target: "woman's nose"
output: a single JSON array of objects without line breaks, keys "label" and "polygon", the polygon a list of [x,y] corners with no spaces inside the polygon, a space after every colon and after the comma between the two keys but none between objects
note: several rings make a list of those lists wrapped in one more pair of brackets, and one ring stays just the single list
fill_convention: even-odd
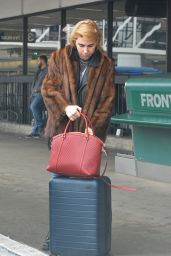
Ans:
[{"label": "woman's nose", "polygon": [[84,47],[84,53],[87,53],[88,50],[87,47]]}]

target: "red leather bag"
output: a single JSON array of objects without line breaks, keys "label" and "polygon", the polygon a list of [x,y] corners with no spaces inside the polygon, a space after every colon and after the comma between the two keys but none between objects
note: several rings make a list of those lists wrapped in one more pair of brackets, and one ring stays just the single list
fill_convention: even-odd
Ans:
[{"label": "red leather bag", "polygon": [[91,122],[87,118],[82,112],[81,116],[85,121],[85,133],[79,132],[72,132],[68,131],[71,121],[69,121],[65,129],[64,133],[57,135],[53,137],[51,146],[50,157],[48,163],[47,170],[51,172],[60,174],[66,176],[89,177],[96,176],[100,176],[101,153],[103,148],[103,143],[100,139],[95,136],[88,133],[88,124],[92,128]]}]

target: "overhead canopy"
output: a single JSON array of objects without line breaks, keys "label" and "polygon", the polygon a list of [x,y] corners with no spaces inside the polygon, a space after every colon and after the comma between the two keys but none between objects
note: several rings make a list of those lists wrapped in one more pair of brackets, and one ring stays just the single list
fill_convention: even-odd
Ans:
[{"label": "overhead canopy", "polygon": [[166,17],[167,4],[167,0],[126,0],[125,7],[126,14],[129,16],[133,16],[148,17]]}]

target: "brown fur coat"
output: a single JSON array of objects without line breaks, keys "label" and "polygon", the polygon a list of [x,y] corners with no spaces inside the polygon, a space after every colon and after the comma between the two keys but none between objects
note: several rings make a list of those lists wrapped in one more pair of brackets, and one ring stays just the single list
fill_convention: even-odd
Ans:
[{"label": "brown fur coat", "polygon": [[[49,70],[47,75],[43,82],[42,89],[42,95],[48,111],[48,119],[45,134],[50,137],[56,134],[63,132],[68,119],[64,112],[66,105],[78,105],[77,94],[77,79],[78,61],[72,60],[71,56],[74,49],[70,46],[66,46],[66,47],[57,51],[53,52],[49,61]],[[100,58],[97,66],[91,66],[89,69],[87,86],[86,93],[86,99],[82,111],[91,119],[94,129],[95,135],[104,141],[106,137],[107,128],[114,104],[115,89],[114,84],[114,69],[113,62],[108,57],[101,53],[99,54]],[[74,125],[73,130],[84,131],[84,121],[80,119],[73,123]]]}]

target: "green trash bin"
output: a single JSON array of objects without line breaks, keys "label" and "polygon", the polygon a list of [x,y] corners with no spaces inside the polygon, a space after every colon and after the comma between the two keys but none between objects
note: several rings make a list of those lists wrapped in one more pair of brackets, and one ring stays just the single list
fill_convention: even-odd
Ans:
[{"label": "green trash bin", "polygon": [[126,82],[125,87],[128,113],[111,117],[111,123],[126,123],[132,125],[132,129],[133,149],[136,163],[137,173],[138,176],[146,177],[156,179],[158,180],[171,181],[171,75],[156,76],[131,78]]}]

